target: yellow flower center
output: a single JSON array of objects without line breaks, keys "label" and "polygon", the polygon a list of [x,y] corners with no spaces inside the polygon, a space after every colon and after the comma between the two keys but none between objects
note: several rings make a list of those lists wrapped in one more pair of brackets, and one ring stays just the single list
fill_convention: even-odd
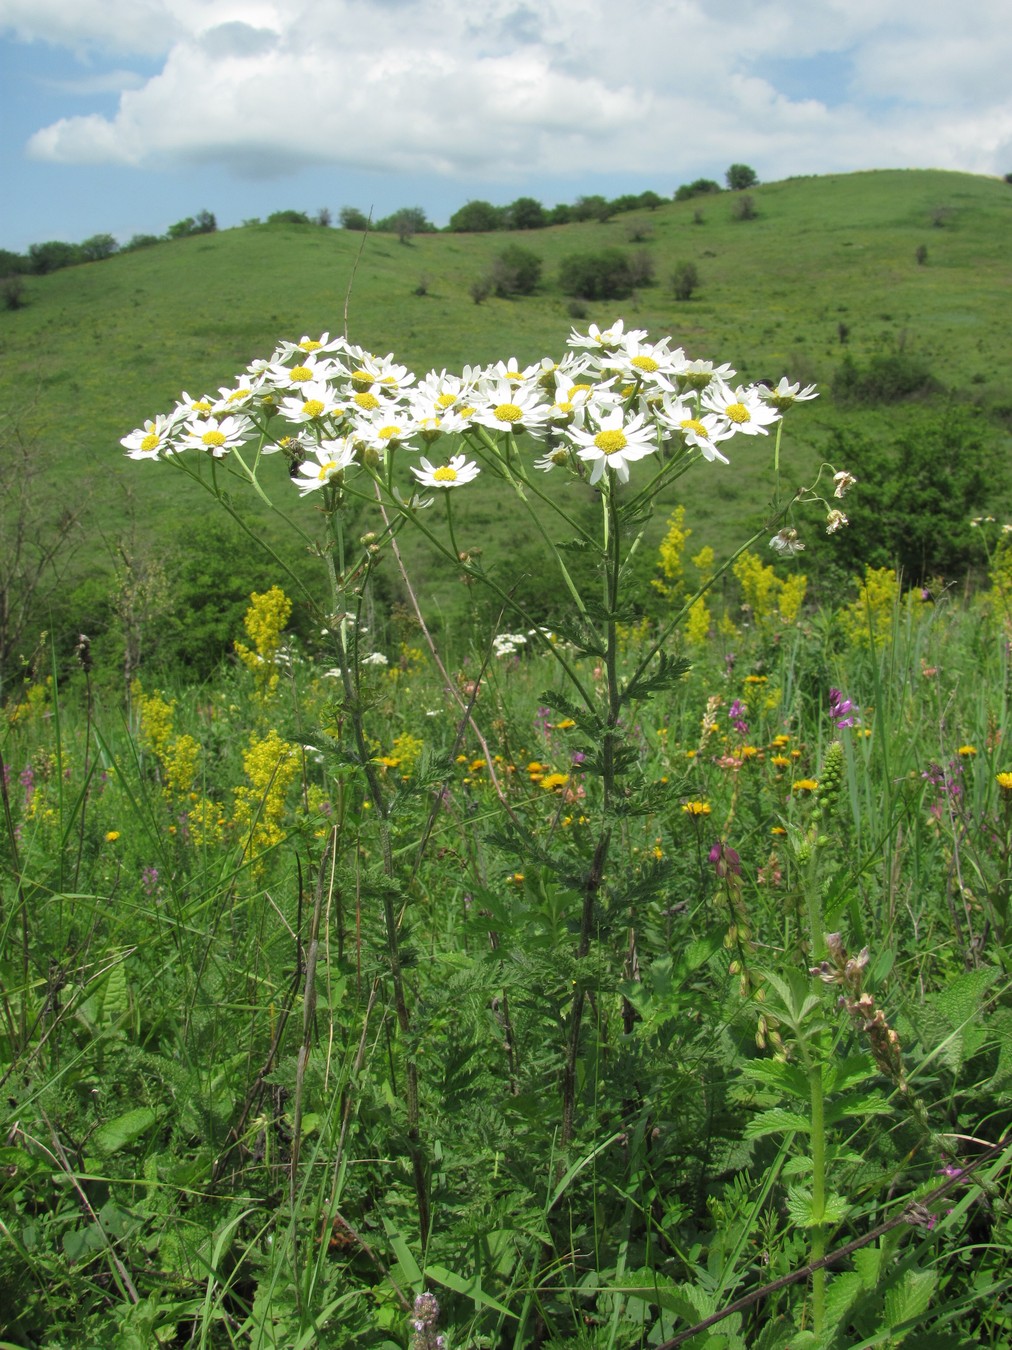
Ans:
[{"label": "yellow flower center", "polygon": [[371,393],[367,392],[359,392],[354,395],[352,400],[356,405],[364,410],[371,411],[380,407],[379,399]]},{"label": "yellow flower center", "polygon": [[313,372],[309,367],[303,366],[296,366],[290,372],[289,380],[293,383],[312,381],[313,377]]},{"label": "yellow flower center", "polygon": [[360,368],[352,372],[351,377],[352,382],[356,385],[367,389],[374,381],[374,376],[368,372]]},{"label": "yellow flower center", "polygon": [[377,433],[380,438],[386,440],[396,439],[401,434],[400,429],[396,426],[391,425],[382,427]]},{"label": "yellow flower center", "polygon": [[141,451],[151,451],[156,449],[160,445],[158,434],[150,433],[144,437],[140,445]]},{"label": "yellow flower center", "polygon": [[299,348],[306,353],[318,350],[323,346],[319,340],[305,339],[298,344]]},{"label": "yellow flower center", "polygon": [[706,436],[707,432],[703,423],[697,419],[693,418],[681,420],[680,425],[684,430],[691,431],[700,436]]},{"label": "yellow flower center", "polygon": [[457,410],[460,417],[465,418],[470,418],[476,411],[475,407],[470,405],[465,405]]},{"label": "yellow flower center", "polygon": [[494,415],[497,420],[508,423],[515,423],[522,419],[522,409],[514,403],[505,403],[497,406],[494,410]]},{"label": "yellow flower center", "polygon": [[325,412],[325,405],[322,401],[315,399],[305,401],[303,410],[306,416],[313,418],[318,418]]},{"label": "yellow flower center", "polygon": [[251,390],[247,389],[238,389],[233,391],[228,395],[227,400],[229,403],[243,400],[247,398],[251,395]]},{"label": "yellow flower center", "polygon": [[594,440],[594,445],[606,455],[617,454],[627,447],[628,443],[624,433],[618,429],[599,432]]},{"label": "yellow flower center", "polygon": [[442,410],[452,407],[456,399],[455,395],[447,392],[439,395],[435,402],[435,406]]},{"label": "yellow flower center", "polygon": [[589,383],[578,383],[573,385],[569,391],[569,399],[572,400],[578,393],[589,393],[592,387]]},{"label": "yellow flower center", "polygon": [[191,404],[191,410],[195,412],[200,412],[207,413],[211,411],[212,404],[207,400],[198,400]]},{"label": "yellow flower center", "polygon": [[318,474],[318,481],[325,481],[329,479],[333,471],[337,470],[339,466],[337,461],[330,461],[320,467]]},{"label": "yellow flower center", "polygon": [[731,421],[737,424],[748,423],[751,419],[749,412],[746,406],[740,402],[736,402],[729,405],[725,408],[725,413]]},{"label": "yellow flower center", "polygon": [[631,364],[639,370],[648,373],[653,373],[659,369],[659,363],[651,357],[644,355],[639,355],[631,359]]},{"label": "yellow flower center", "polygon": [[458,476],[457,471],[450,466],[446,465],[436,469],[433,474],[434,481],[443,482],[453,482],[457,480]]},{"label": "yellow flower center", "polygon": [[214,447],[218,447],[224,444],[226,439],[225,435],[219,430],[211,430],[204,433],[202,437],[202,441],[205,446]]}]

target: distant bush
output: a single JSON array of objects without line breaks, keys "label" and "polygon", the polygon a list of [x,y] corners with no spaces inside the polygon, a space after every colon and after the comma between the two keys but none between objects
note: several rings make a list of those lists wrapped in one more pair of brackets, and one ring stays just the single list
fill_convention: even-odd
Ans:
[{"label": "distant bush", "polygon": [[672,278],[672,286],[676,301],[683,302],[690,300],[692,295],[698,287],[700,280],[698,270],[695,264],[691,262],[682,262],[677,265]]},{"label": "distant bush", "polygon": [[654,280],[656,268],[654,258],[648,249],[640,248],[629,255],[628,261],[630,281],[634,288],[652,285]]},{"label": "distant bush", "polygon": [[753,198],[748,193],[736,198],[732,206],[731,216],[733,221],[745,221],[755,219],[758,213]]},{"label": "distant bush", "polygon": [[494,283],[490,276],[484,276],[473,281],[468,289],[474,304],[479,305],[485,301],[492,292]]},{"label": "distant bush", "polygon": [[580,196],[570,209],[570,221],[579,221],[596,220],[603,222],[610,218],[612,211],[612,205],[607,199],[600,195]]},{"label": "distant bush", "polygon": [[468,202],[454,213],[450,218],[447,228],[452,232],[489,232],[503,228],[503,209],[483,200],[476,199]]},{"label": "distant bush", "polygon": [[187,217],[169,226],[167,233],[167,237],[172,240],[214,232],[218,229],[215,214],[203,209],[196,217]]},{"label": "distant bush", "polygon": [[358,232],[365,232],[371,227],[367,215],[358,208],[346,206],[340,209],[338,219],[341,228]]},{"label": "distant bush", "polygon": [[268,215],[266,223],[270,225],[308,225],[312,223],[306,213],[294,210],[281,210]]},{"label": "distant bush", "polygon": [[395,233],[402,244],[407,244],[415,234],[435,232],[436,228],[427,218],[423,209],[419,207],[402,208],[389,216],[377,221],[374,228],[380,232]]},{"label": "distant bush", "polygon": [[542,260],[537,254],[519,245],[510,245],[499,253],[493,262],[489,276],[496,294],[501,297],[532,294],[536,289],[542,273]]},{"label": "distant bush", "polygon": [[81,243],[80,248],[83,260],[88,261],[106,260],[118,251],[119,245],[111,234],[105,233],[94,235]]},{"label": "distant bush", "polygon": [[561,203],[554,206],[549,214],[549,224],[554,225],[558,225],[570,223],[573,218],[573,209],[569,204]]},{"label": "distant bush", "polygon": [[728,169],[725,176],[728,188],[735,191],[745,190],[756,185],[759,181],[756,173],[750,166],[743,164],[732,164]]},{"label": "distant bush", "polygon": [[504,221],[508,229],[516,230],[537,229],[544,228],[550,221],[542,204],[532,197],[521,197],[508,206],[504,213]]},{"label": "distant bush", "polygon": [[45,275],[57,270],[80,263],[82,259],[81,249],[79,245],[58,241],[50,241],[32,245],[28,248],[29,270],[36,275]]},{"label": "distant bush", "polygon": [[720,193],[722,189],[717,181],[701,178],[690,184],[679,186],[674,195],[674,201],[679,202],[688,200],[701,196]]},{"label": "distant bush", "polygon": [[152,246],[164,242],[162,238],[158,236],[150,234],[134,234],[126,244],[122,246],[121,252],[134,251]]},{"label": "distant bush", "polygon": [[866,366],[860,367],[849,355],[844,358],[832,381],[832,391],[835,401],[845,405],[863,405],[890,404],[938,393],[943,389],[922,358],[900,347],[893,351],[874,358]]},{"label": "distant bush", "polygon": [[30,268],[30,260],[25,256],[0,248],[0,276],[7,277],[28,272]]},{"label": "distant bush", "polygon": [[571,255],[561,261],[559,273],[559,283],[564,294],[587,300],[608,300],[628,297],[634,286],[633,278],[628,257],[621,249],[610,248],[594,253]]},{"label": "distant bush", "polygon": [[0,282],[0,296],[5,310],[12,311],[19,310],[25,306],[25,284],[23,276],[19,274],[5,276]]},{"label": "distant bush", "polygon": [[837,429],[827,450],[827,458],[846,464],[858,481],[841,504],[849,517],[849,527],[834,534],[831,541],[813,534],[808,541],[820,570],[826,559],[845,576],[860,572],[866,567],[900,567],[906,584],[918,584],[933,576],[963,577],[976,561],[980,538],[969,522],[1006,495],[1009,479],[998,431],[977,409],[953,403],[913,412],[902,431],[891,438]]},{"label": "distant bush", "polygon": [[916,261],[918,265],[923,265],[927,262],[928,252],[926,245],[922,244],[918,246],[915,255]]},{"label": "distant bush", "polygon": [[312,219],[312,223],[322,228],[329,228],[332,224],[332,214],[329,208],[321,207]]}]

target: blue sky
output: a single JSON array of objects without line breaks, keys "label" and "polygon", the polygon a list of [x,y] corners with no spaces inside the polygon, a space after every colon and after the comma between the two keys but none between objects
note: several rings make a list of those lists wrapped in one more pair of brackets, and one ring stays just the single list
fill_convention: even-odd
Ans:
[{"label": "blue sky", "polygon": [[109,232],[122,242],[208,208],[224,228],[278,209],[355,206],[381,216],[403,205],[419,205],[437,225],[472,196],[503,203],[531,194],[549,205],[585,194],[654,190],[665,195],[699,175],[721,179],[730,162],[748,162],[765,181],[802,174],[896,167],[932,167],[999,175],[1012,170],[1012,29],[1004,0],[970,0],[955,11],[946,0],[643,0],[620,13],[613,0],[537,0],[209,0],[0,0],[0,168],[5,186],[0,246],[22,252],[30,243]]}]

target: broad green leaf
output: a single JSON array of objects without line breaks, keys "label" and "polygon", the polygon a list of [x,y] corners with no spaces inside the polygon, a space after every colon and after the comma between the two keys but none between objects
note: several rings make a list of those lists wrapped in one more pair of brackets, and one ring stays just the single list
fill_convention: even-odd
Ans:
[{"label": "broad green leaf", "polygon": [[89,1141],[89,1147],[103,1157],[108,1157],[133,1143],[154,1126],[158,1119],[158,1113],[151,1107],[137,1107],[99,1126]]}]

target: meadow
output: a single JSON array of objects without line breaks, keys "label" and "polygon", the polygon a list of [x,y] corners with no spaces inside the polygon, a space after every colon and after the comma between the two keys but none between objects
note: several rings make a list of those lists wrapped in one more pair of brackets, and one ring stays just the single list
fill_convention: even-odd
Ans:
[{"label": "meadow", "polygon": [[[1012,784],[1008,707],[1012,554],[1003,526],[1001,319],[966,284],[978,257],[980,297],[995,295],[1003,186],[950,175],[889,175],[885,197],[856,175],[845,218],[829,228],[826,204],[847,182],[811,179],[757,189],[758,220],[720,224],[726,264],[675,351],[670,316],[651,327],[648,289],[612,328],[569,318],[558,295],[473,306],[404,294],[406,248],[389,239],[389,310],[371,311],[383,269],[355,274],[351,334],[389,359],[325,336],[343,327],[298,248],[351,249],[336,233],[286,241],[288,309],[251,318],[240,270],[266,276],[279,236],[259,226],[58,274],[3,330],[20,388],[30,348],[52,375],[37,434],[62,435],[86,406],[81,462],[102,454],[86,565],[101,573],[99,535],[121,563],[104,627],[34,638],[8,656],[1,734],[0,1038],[5,1132],[0,1154],[0,1346],[176,1346],[792,1350],[1009,1344],[1010,879]],[[828,228],[848,269],[847,232],[914,279],[892,287],[889,324],[917,319],[922,361],[948,378],[900,401],[801,388],[836,369],[845,345],[860,376],[908,347],[866,323],[840,338],[838,314],[882,304],[883,273],[866,268],[801,282],[806,209],[823,266]],[[126,322],[132,268],[167,269],[148,346]],[[952,251],[964,312],[935,268],[912,258],[926,221]],[[461,286],[494,238],[417,240],[458,263]],[[767,298],[736,322],[744,231]],[[705,228],[689,208],[652,212],[680,251]],[[171,542],[192,556],[187,590],[154,566]],[[917,534],[916,577],[872,552]],[[508,333],[511,350],[452,321],[469,312]],[[930,225],[941,184],[974,203]],[[198,606],[197,591],[229,631],[224,661]],[[457,377],[445,369],[498,356],[504,365]],[[792,200],[793,249],[771,221]],[[79,357],[85,311],[102,354]],[[165,333],[190,345],[185,359],[156,348]],[[543,246],[571,252],[574,236],[545,231]],[[872,453],[887,435],[902,438],[894,460]],[[903,515],[891,484],[918,489]],[[61,327],[52,301],[83,309]],[[407,304],[432,317],[404,331]]]}]

